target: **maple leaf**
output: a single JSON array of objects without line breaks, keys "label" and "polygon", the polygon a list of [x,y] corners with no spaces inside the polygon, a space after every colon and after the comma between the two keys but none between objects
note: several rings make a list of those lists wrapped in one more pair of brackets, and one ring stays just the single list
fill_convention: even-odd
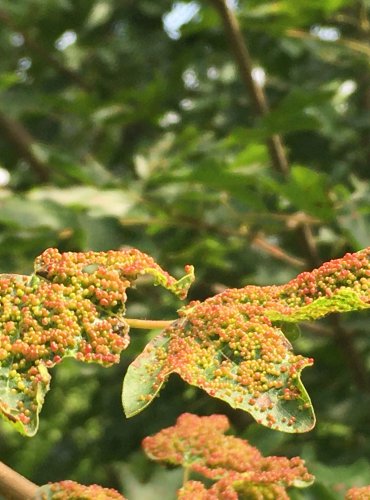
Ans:
[{"label": "maple leaf", "polygon": [[178,281],[162,269],[152,258],[136,249],[104,252],[60,253],[55,249],[48,249],[35,260],[35,272],[32,276],[0,275],[0,414],[20,432],[29,436],[34,435],[38,427],[38,418],[51,378],[48,370],[67,357],[73,357],[80,361],[98,363],[104,366],[109,366],[119,361],[120,354],[129,344],[129,327],[124,318],[125,313],[126,291],[140,274],[151,274],[155,282],[181,297],[185,296],[193,278],[192,268],[188,267],[186,276]]},{"label": "maple leaf", "polygon": [[144,350],[130,366],[125,377],[122,397],[126,416],[132,416],[144,409],[155,397],[171,373],[176,373],[188,383],[203,389],[211,396],[224,400],[232,406],[249,412],[257,422],[274,429],[287,432],[306,432],[314,427],[315,417],[310,399],[301,381],[301,370],[313,364],[313,360],[293,353],[291,345],[283,333],[284,324],[288,326],[300,321],[317,319],[331,312],[343,312],[370,308],[369,286],[370,282],[370,247],[360,252],[346,255],[341,259],[333,260],[310,272],[304,272],[286,284],[278,286],[249,286],[239,289],[229,289],[202,302],[193,302],[179,311],[180,318],[149,343]]}]

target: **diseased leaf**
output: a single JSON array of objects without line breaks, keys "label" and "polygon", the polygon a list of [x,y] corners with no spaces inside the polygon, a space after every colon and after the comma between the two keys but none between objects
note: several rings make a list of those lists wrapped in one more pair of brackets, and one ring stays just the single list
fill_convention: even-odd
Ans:
[{"label": "diseased leaf", "polygon": [[[273,498],[288,498],[285,488],[289,486],[302,487],[310,486],[314,477],[308,473],[303,461],[298,456],[291,459],[284,457],[263,457],[259,451],[245,440],[231,436],[226,436],[225,433],[229,428],[228,418],[223,415],[214,415],[203,417],[186,413],[177,418],[176,425],[162,430],[153,436],[148,437],[143,440],[143,448],[149,458],[174,465],[180,465],[186,469],[201,475],[208,479],[215,481],[207,495],[202,496],[207,490],[201,487],[201,483],[189,482],[179,493],[179,498],[191,500],[196,492],[202,498],[237,499],[239,493],[247,498],[265,498],[260,494],[270,492],[282,494]],[[253,492],[257,496],[250,496]],[[228,490],[229,496],[225,495]]]},{"label": "diseased leaf", "polygon": [[135,249],[105,252],[69,253],[60,254],[56,249],[49,249],[36,259],[34,276],[4,275],[0,276],[0,299],[1,303],[0,326],[0,410],[3,417],[15,426],[18,431],[29,436],[35,435],[38,427],[38,416],[44,401],[44,397],[49,388],[50,376],[47,370],[68,357],[73,357],[84,362],[94,362],[107,366],[119,361],[120,354],[129,344],[129,327],[124,319],[126,296],[126,290],[140,274],[151,274],[157,283],[183,297],[192,281],[193,271],[189,266],[189,275],[178,282],[156,264],[152,258]]},{"label": "diseased leaf", "polygon": [[[260,423],[271,428],[287,432],[306,432],[315,425],[315,418],[310,399],[300,379],[302,369],[312,364],[313,360],[293,353],[291,346],[276,322],[292,323],[321,317],[331,312],[342,312],[370,308],[369,285],[370,281],[369,248],[326,263],[317,270],[303,273],[285,285],[265,287],[250,286],[240,289],[229,289],[203,302],[193,302],[179,312],[184,321],[173,323],[163,334],[170,337],[166,349],[152,352],[150,358],[144,351],[129,369],[130,378],[135,379],[136,366],[140,367],[140,377],[146,371],[150,377],[157,371],[157,383],[151,379],[150,387],[160,387],[169,373],[178,373],[187,383],[200,387],[213,397],[217,397],[227,402],[233,407],[247,411]],[[137,394],[130,392],[130,404],[134,406],[133,400],[150,401],[156,391],[139,392],[143,387],[139,385]],[[136,411],[141,406],[137,402]]]},{"label": "diseased leaf", "polygon": [[345,500],[365,500],[369,498],[370,498],[370,484],[369,486],[359,487],[354,487],[347,491],[345,498]]},{"label": "diseased leaf", "polygon": [[90,499],[99,500],[125,500],[125,498],[116,490],[109,488],[104,488],[101,486],[95,484],[87,486],[70,480],[66,480],[48,484],[40,487],[33,500],[92,500]]}]

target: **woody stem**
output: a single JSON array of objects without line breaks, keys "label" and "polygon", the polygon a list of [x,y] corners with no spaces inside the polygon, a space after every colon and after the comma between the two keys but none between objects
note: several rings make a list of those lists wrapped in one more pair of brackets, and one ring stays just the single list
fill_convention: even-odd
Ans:
[{"label": "woody stem", "polygon": [[9,500],[24,500],[33,498],[38,490],[38,486],[27,479],[15,471],[4,464],[5,463],[0,462],[0,492],[3,497]]}]

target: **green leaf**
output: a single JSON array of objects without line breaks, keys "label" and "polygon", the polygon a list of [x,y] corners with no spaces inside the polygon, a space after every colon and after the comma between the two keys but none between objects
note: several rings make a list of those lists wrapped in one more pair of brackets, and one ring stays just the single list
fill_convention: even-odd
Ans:
[{"label": "green leaf", "polygon": [[[261,425],[287,432],[306,432],[314,426],[315,419],[309,397],[300,380],[300,373],[303,368],[312,364],[311,360],[292,354],[290,345],[280,330],[273,328],[266,324],[248,321],[237,307],[214,305],[209,300],[192,308],[185,322],[173,324],[165,333],[170,339],[166,354],[148,357],[146,351],[138,357],[130,367],[130,379],[150,379],[150,386],[160,388],[170,373],[178,373],[187,383],[200,387],[213,397],[221,398],[233,407],[249,412]],[[153,399],[154,391],[150,391],[147,396],[142,391],[146,388],[141,385],[139,396],[146,401],[145,407]],[[157,373],[157,383],[152,377]],[[142,409],[137,404],[136,413]],[[153,362],[160,360],[154,368]]]},{"label": "green leaf", "polygon": [[122,402],[126,417],[131,417],[139,413],[147,407],[158,393],[169,374],[163,375],[163,371],[166,365],[168,350],[168,346],[170,338],[167,333],[161,333],[148,343],[144,350],[129,367],[126,373],[124,380],[122,394]]}]

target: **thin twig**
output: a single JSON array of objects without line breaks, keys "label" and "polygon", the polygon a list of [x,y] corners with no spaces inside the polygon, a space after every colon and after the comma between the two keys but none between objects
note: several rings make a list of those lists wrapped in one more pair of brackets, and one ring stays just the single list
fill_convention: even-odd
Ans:
[{"label": "thin twig", "polygon": [[306,321],[304,322],[300,322],[300,325],[307,330],[312,332],[316,334],[320,334],[322,336],[332,337],[334,332],[333,333],[333,329],[322,324],[315,322],[310,322]]},{"label": "thin twig", "polygon": [[[147,225],[154,224],[169,227],[174,226],[179,228],[179,225],[186,226],[199,230],[209,230],[225,236],[231,236],[244,237],[249,236],[248,231],[244,225],[243,225],[236,229],[229,227],[202,222],[187,217],[185,218],[177,218],[173,220],[169,219],[164,220],[159,218],[127,218],[120,220],[121,224],[125,226],[138,225]],[[250,235],[250,243],[264,252],[277,259],[285,262],[297,268],[302,269],[305,265],[305,261],[289,254],[278,246],[267,241],[260,233],[256,235]]]},{"label": "thin twig", "polygon": [[303,268],[305,265],[305,261],[289,254],[284,250],[277,246],[269,242],[265,239],[258,235],[251,240],[251,245],[255,246],[269,254],[275,258],[282,261],[286,262],[291,265],[298,268]]},{"label": "thin twig", "polygon": [[23,476],[12,469],[0,461],[0,490],[1,496],[7,500],[29,500],[33,498],[36,494],[39,488],[38,486],[27,479]]},{"label": "thin twig", "polygon": [[[228,8],[226,0],[211,0],[219,12],[224,24],[225,30],[229,38],[231,46],[233,52],[240,71],[241,77],[254,104],[257,114],[264,117],[269,111],[268,102],[261,86],[260,87],[252,77],[253,63],[247,45],[244,39],[238,22],[232,10]],[[287,175],[289,170],[288,161],[282,141],[279,135],[275,134],[268,139],[267,145],[274,168],[282,174]]]},{"label": "thin twig", "polygon": [[191,473],[190,467],[183,466],[183,478],[182,485],[183,487],[188,480],[189,482],[190,476],[190,471]]},{"label": "thin twig", "polygon": [[[229,38],[231,47],[236,61],[239,67],[241,77],[251,98],[254,103],[256,111],[259,116],[265,116],[269,111],[268,101],[263,89],[252,77],[253,63],[245,40],[236,17],[233,12],[227,5],[227,0],[211,0],[218,10],[223,21],[226,32]],[[280,135],[274,134],[268,141],[267,145],[272,163],[275,169],[286,177],[289,175],[289,165],[282,139]],[[319,265],[318,256],[314,246],[311,244],[313,240],[312,231],[309,225],[305,225],[299,229],[300,236],[305,243],[305,248],[309,263],[315,266]]]},{"label": "thin twig", "polygon": [[302,30],[294,29],[289,29],[285,32],[288,37],[311,40],[321,43],[325,44],[329,44],[335,47],[343,47],[350,50],[369,57],[370,55],[370,47],[364,43],[356,41],[352,39],[340,38],[336,40],[324,40],[316,35],[306,32]]}]

